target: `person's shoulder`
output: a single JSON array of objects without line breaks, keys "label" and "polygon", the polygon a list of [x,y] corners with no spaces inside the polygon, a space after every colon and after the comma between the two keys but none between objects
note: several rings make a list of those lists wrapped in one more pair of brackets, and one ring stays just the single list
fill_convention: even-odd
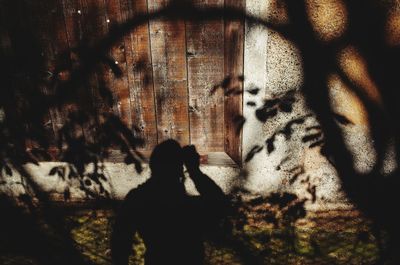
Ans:
[{"label": "person's shoulder", "polygon": [[131,189],[125,197],[125,201],[129,201],[141,199],[145,198],[149,192],[149,190],[151,185],[147,180],[147,182],[140,184],[138,187]]}]

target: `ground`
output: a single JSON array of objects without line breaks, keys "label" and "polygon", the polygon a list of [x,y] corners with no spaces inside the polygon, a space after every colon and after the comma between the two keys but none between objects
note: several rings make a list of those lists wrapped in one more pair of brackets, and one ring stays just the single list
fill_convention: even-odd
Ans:
[{"label": "ground", "polygon": [[[230,236],[224,241],[218,242],[209,240],[205,242],[206,250],[206,264],[254,264],[255,259],[263,264],[299,264],[303,265],[334,264],[374,264],[379,256],[379,251],[376,237],[371,232],[371,224],[356,211],[332,211],[328,212],[307,213],[307,217],[298,219],[291,225],[286,226],[270,224],[257,218],[257,213],[247,212],[245,216],[248,220],[240,225],[235,224]],[[68,218],[68,222],[71,228],[71,234],[77,246],[84,256],[99,265],[111,265],[109,243],[113,220],[113,214],[111,210],[75,210]],[[37,265],[36,261],[24,256],[12,256],[0,253],[0,265]],[[131,264],[143,264],[143,256],[145,248],[137,234],[134,249],[134,254],[131,259]]]},{"label": "ground", "polygon": [[[378,255],[377,243],[374,236],[369,231],[369,226],[367,221],[363,219],[355,212],[321,213],[296,222],[293,235],[290,228],[275,228],[268,224],[256,223],[244,225],[241,231],[234,229],[235,242],[226,242],[227,247],[210,241],[206,242],[207,264],[242,264],[243,256],[251,255],[255,257],[262,257],[266,264],[373,264]],[[76,227],[72,230],[72,234],[83,253],[98,264],[109,264],[109,250],[108,243],[112,217],[109,212],[100,212],[78,212],[72,217],[77,223]],[[136,254],[131,262],[142,262],[143,254],[146,249],[137,235],[135,249]],[[241,248],[244,253],[238,253],[237,248]]]}]

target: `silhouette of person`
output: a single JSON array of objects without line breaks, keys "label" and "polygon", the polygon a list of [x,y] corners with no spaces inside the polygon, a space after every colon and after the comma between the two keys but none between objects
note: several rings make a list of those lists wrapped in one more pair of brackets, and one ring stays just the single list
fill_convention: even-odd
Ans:
[{"label": "silhouette of person", "polygon": [[[205,232],[216,228],[219,220],[223,217],[227,204],[227,200],[220,187],[199,169],[199,155],[194,146],[181,147],[175,140],[167,140],[155,147],[150,158],[151,176],[149,180],[137,188],[130,191],[126,197],[116,218],[111,239],[111,251],[112,259],[115,265],[127,265],[129,257],[132,251],[133,236],[136,231],[142,238],[146,247],[145,258],[145,265],[157,265],[161,264],[170,265],[192,265],[203,264],[204,255],[203,240]],[[184,163],[200,195],[201,196],[188,196],[184,186],[184,176],[183,167]]]}]

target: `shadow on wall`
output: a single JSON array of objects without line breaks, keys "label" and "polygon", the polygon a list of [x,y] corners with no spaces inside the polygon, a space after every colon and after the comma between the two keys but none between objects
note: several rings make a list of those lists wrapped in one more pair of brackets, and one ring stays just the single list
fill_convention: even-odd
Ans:
[{"label": "shadow on wall", "polygon": [[[69,240],[67,234],[58,222],[63,218],[55,209],[46,205],[49,199],[35,183],[24,168],[24,163],[33,163],[53,156],[70,163],[71,169],[67,177],[79,179],[86,165],[92,163],[97,167],[109,154],[108,149],[118,147],[124,155],[126,163],[134,163],[139,172],[143,158],[136,148],[144,142],[135,136],[135,127],[129,128],[115,115],[110,112],[114,103],[110,90],[107,86],[91,87],[91,78],[103,78],[102,71],[109,68],[117,78],[121,71],[108,54],[114,43],[140,24],[145,23],[150,19],[165,17],[175,21],[186,19],[195,21],[227,17],[238,20],[246,19],[248,23],[259,24],[277,32],[297,47],[302,58],[304,79],[300,91],[319,122],[302,140],[309,148],[318,148],[336,168],[346,194],[365,214],[374,220],[377,228],[385,228],[390,235],[389,248],[382,253],[382,260],[399,262],[400,230],[396,210],[397,205],[398,169],[394,169],[388,176],[381,173],[388,146],[394,145],[396,160],[399,152],[399,129],[395,120],[400,110],[396,99],[397,65],[400,58],[398,35],[398,7],[394,1],[321,1],[340,6],[344,21],[343,27],[327,33],[321,30],[320,22],[324,25],[331,20],[319,20],[314,8],[319,1],[291,0],[281,0],[279,5],[287,17],[287,21],[265,21],[247,14],[242,10],[227,7],[223,9],[215,8],[197,9],[190,5],[175,1],[169,6],[155,13],[138,15],[122,24],[114,26],[108,35],[91,41],[86,39],[70,51],[61,50],[50,54],[51,48],[40,45],[46,40],[45,32],[37,32],[41,12],[46,12],[41,1],[31,3],[6,1],[1,4],[1,32],[6,34],[1,53],[2,64],[0,105],[1,117],[0,157],[2,178],[12,174],[11,168],[18,170],[31,196],[21,198],[26,202],[32,203],[28,198],[37,198],[49,211],[42,216]],[[332,75],[336,76],[345,87],[355,95],[365,111],[376,155],[374,166],[368,173],[360,173],[354,168],[353,155],[346,145],[343,133],[344,127],[353,125],[352,118],[332,110],[329,85]],[[290,92],[281,97],[266,100],[262,107],[254,110],[259,122],[266,123],[270,118],[292,110],[293,99]],[[304,122],[307,116],[290,121],[268,139],[263,146],[255,146],[245,159],[249,161],[260,151],[274,152],[276,134],[290,137],[295,125]],[[64,115],[66,124],[52,124],[53,128],[49,128],[48,117],[53,116],[55,121],[58,115]],[[47,66],[48,59],[56,61],[50,73]],[[58,167],[49,173],[65,177]],[[235,121],[241,126],[246,120],[242,117],[235,117]],[[91,102],[94,97],[100,97],[101,107]],[[92,175],[95,183],[101,179],[101,173]],[[257,87],[245,92],[257,94]],[[88,30],[88,39],[96,35]],[[40,13],[30,12],[33,8]],[[253,102],[246,102],[251,107]]]}]

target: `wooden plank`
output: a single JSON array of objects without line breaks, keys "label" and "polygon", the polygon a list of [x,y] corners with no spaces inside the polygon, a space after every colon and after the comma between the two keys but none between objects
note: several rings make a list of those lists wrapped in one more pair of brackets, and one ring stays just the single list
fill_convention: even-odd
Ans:
[{"label": "wooden plank", "polygon": [[[108,29],[106,19],[106,7],[104,1],[92,0],[81,0],[81,4],[77,11],[81,23],[82,33],[79,44],[80,47],[85,47],[90,49],[104,37],[108,34]],[[92,101],[94,109],[100,112],[106,112],[110,111],[110,107],[102,97],[100,93],[101,86],[104,86],[108,88],[112,87],[113,75],[110,67],[103,64],[97,64],[95,73],[89,77],[88,86],[84,89],[86,93],[85,97],[89,97],[89,99],[84,99],[89,102]],[[106,55],[109,51],[101,51]],[[83,101],[80,106],[83,107],[85,103]]]},{"label": "wooden plank", "polygon": [[[145,143],[144,149],[152,150],[157,143],[157,129],[155,104],[153,85],[153,77],[150,48],[149,24],[146,23],[135,28],[132,32],[124,37],[127,74],[129,86],[132,124],[138,128],[138,136],[144,139]],[[138,0],[134,1],[128,0],[120,0],[122,21],[124,21],[139,14],[147,13],[147,4],[146,0]]]},{"label": "wooden plank", "polygon": [[83,21],[84,39],[86,43],[89,47],[96,43],[103,37],[108,33],[108,28],[106,19],[106,6],[104,1],[94,0],[81,0],[81,4],[82,8],[81,13],[80,12]]},{"label": "wooden plank", "polygon": [[[112,90],[116,98],[117,104],[117,110],[119,115],[124,123],[130,128],[132,128],[131,108],[130,95],[128,80],[128,70],[126,57],[125,52],[125,43],[123,38],[122,38],[111,48],[110,53],[111,58],[116,62],[121,71],[121,77],[113,76],[112,85]],[[106,3],[107,12],[106,15],[106,21],[108,25],[109,31],[112,30],[113,25],[121,23],[123,21],[121,13],[121,8],[119,0],[107,0]]]},{"label": "wooden plank", "polygon": [[[88,18],[84,16],[84,12],[88,12],[87,9],[83,10],[84,7],[80,0],[62,0],[63,4],[64,16],[65,24],[69,46],[71,51],[70,53],[71,63],[72,68],[78,67],[80,62],[79,55],[75,49],[84,46],[90,45],[90,40],[88,37],[94,29],[88,30],[87,25]],[[85,109],[89,108],[93,108],[95,104],[95,97],[99,98],[99,95],[97,93],[93,93],[93,91],[98,91],[98,82],[96,74],[93,74],[85,84],[82,84],[82,87],[78,88],[78,98],[76,104],[79,104],[80,107]],[[90,91],[90,87],[92,88]]]},{"label": "wooden plank", "polygon": [[[229,167],[238,167],[238,164],[234,161],[224,152],[209,152],[202,154],[200,152],[200,163],[204,165],[224,166]],[[125,160],[126,154],[121,152],[120,150],[112,150],[111,149],[109,157],[105,160],[108,162],[119,163],[123,163]],[[142,154],[147,161],[150,159],[151,153],[149,150],[145,150],[147,151],[142,152]]]},{"label": "wooden plank", "polygon": [[[83,0],[63,0],[65,22],[68,39],[71,51],[70,54],[73,69],[80,66],[81,60],[80,56],[84,55],[75,50],[85,48],[87,49],[107,33],[107,28],[105,25],[105,11],[104,2],[101,7],[97,6],[97,1],[91,0],[87,1]],[[77,89],[78,89],[75,102],[71,103],[73,108],[67,107],[66,112],[72,111],[77,109],[73,105],[77,105],[79,110],[83,112],[89,112],[94,115],[104,112],[111,112],[110,106],[102,98],[99,92],[99,81],[103,85],[110,86],[109,74],[103,74],[106,72],[105,67],[98,67],[98,69],[84,80]],[[90,129],[90,124],[86,123],[84,126],[80,127],[81,133],[76,126],[76,135],[83,133],[88,141],[96,141],[92,136],[92,129]]]},{"label": "wooden plank", "polygon": [[[150,32],[152,59],[154,83],[154,87],[156,98],[157,122],[158,138],[159,142],[166,139],[171,138],[178,140],[183,146],[189,143],[188,95],[187,90],[186,56],[185,33],[185,23],[182,21],[169,21],[166,19],[150,20]],[[148,8],[152,12],[166,6],[171,1],[157,0],[148,0]]]},{"label": "wooden plank", "polygon": [[[226,19],[225,24],[224,37],[225,41],[224,58],[224,73],[225,77],[231,77],[233,81],[231,87],[243,91],[243,75],[244,67],[243,63],[244,57],[244,20],[232,20]],[[224,146],[225,151],[236,163],[241,164],[242,150],[242,131],[236,117],[240,117],[243,113],[242,109],[243,95],[241,94],[233,94],[225,96],[224,107],[224,125],[225,123],[224,137],[225,141]],[[245,6],[245,0],[225,0],[225,6],[233,7],[244,10]]]},{"label": "wooden plank", "polygon": [[[63,7],[61,1],[41,1],[42,3],[40,7],[44,13],[42,17],[42,23],[49,25],[48,39],[44,41],[51,44],[53,53],[50,60],[49,70],[57,75],[61,68],[65,67],[70,64],[69,58],[62,55],[69,50],[69,46],[65,26],[63,14]],[[54,142],[51,147],[55,147],[59,136],[59,132],[63,126],[66,120],[65,114],[59,106],[56,106],[50,109],[50,114],[54,132]],[[35,16],[40,16],[39,15],[34,12]],[[46,12],[46,10],[51,10],[51,12]],[[60,75],[56,77],[60,79]],[[50,20],[53,23],[49,23]]]},{"label": "wooden plank", "polygon": [[[214,86],[218,84],[223,80],[224,74],[224,27],[223,18],[215,20],[195,21],[188,21],[186,25],[186,31],[188,71],[189,102],[190,130],[191,143],[197,146],[201,152],[224,151],[224,95],[222,90],[218,90],[212,94],[210,92]],[[209,0],[207,1],[195,1],[194,3],[198,8],[213,7],[223,7],[224,0]]]},{"label": "wooden plank", "polygon": [[[130,93],[128,83],[125,49],[122,37],[109,51],[101,51],[111,59],[111,63],[116,65],[121,75],[119,76],[112,72],[112,67],[103,63],[99,64],[96,70],[96,75],[99,87],[104,86],[113,92],[113,111],[129,129],[132,127]],[[122,20],[119,1],[82,0],[83,6],[82,14],[85,19],[85,23],[86,35],[89,39],[89,43],[95,43],[112,33],[111,28],[113,24],[121,22]],[[93,92],[97,104],[97,108],[102,112],[110,111],[105,101],[107,99],[99,97],[95,88]]]},{"label": "wooden plank", "polygon": [[[22,2],[1,1],[0,4],[0,55],[1,65],[4,69],[0,75],[2,81],[1,100],[0,122],[6,121],[10,122],[8,126],[11,133],[9,137],[14,143],[14,149],[24,151],[32,147],[33,143],[23,130],[30,130],[29,126],[24,122],[24,118],[21,118],[21,112],[20,108],[21,102],[19,94],[23,91],[27,91],[27,86],[31,85],[27,81],[26,74],[27,70],[34,71],[31,67],[26,67],[24,59],[34,54],[29,52],[34,50],[31,46],[34,42],[24,33],[29,33],[29,21],[27,22],[26,10]],[[32,58],[37,58],[37,54]],[[15,28],[19,29],[17,32]],[[30,86],[28,89],[31,90]]]},{"label": "wooden plank", "polygon": [[[104,2],[93,0],[73,0],[69,3],[73,10],[65,10],[67,14],[65,16],[68,35],[70,38],[70,48],[78,48],[77,52],[71,52],[71,58],[78,67],[83,66],[82,63],[92,63],[89,57],[84,57],[90,54],[90,48],[94,45],[107,33],[107,28],[105,18],[105,7]],[[109,74],[106,74],[106,68],[101,65],[96,65],[95,71],[89,74],[77,88],[75,102],[77,107],[71,110],[78,110],[78,116],[87,112],[89,120],[83,123],[82,126],[76,126],[75,137],[79,137],[82,132],[86,141],[93,144],[96,140],[94,137],[95,124],[98,113],[109,112],[110,108],[105,100],[103,100],[100,93],[100,86],[110,86]],[[72,24],[73,28],[68,28],[68,20],[72,18]],[[67,1],[68,0],[64,0],[65,6]]]},{"label": "wooden plank", "polygon": [[[45,71],[50,78],[56,78],[56,75],[59,70],[61,65],[67,65],[70,63],[68,59],[61,56],[64,52],[68,50],[68,44],[63,15],[63,7],[59,1],[26,1],[27,14],[28,12],[30,14],[28,20],[31,22],[25,21],[31,29],[32,34],[37,37],[38,44],[42,50],[42,53],[44,65],[43,74]],[[65,121],[65,117],[59,107],[56,106],[49,109],[49,115],[45,115],[43,122],[45,124],[51,124],[53,132],[52,145],[55,145],[59,131],[62,127]],[[45,93],[52,93],[53,88],[48,84],[42,85],[42,91]]]},{"label": "wooden plank", "polygon": [[231,158],[226,152],[210,152],[206,154],[207,158],[208,159],[201,163],[205,164],[217,166],[234,167],[238,167],[238,164],[234,161]]},{"label": "wooden plank", "polygon": [[[66,33],[70,51],[69,52],[69,56],[71,61],[70,72],[78,66],[79,66],[79,62],[78,53],[74,50],[79,47],[83,40],[84,31],[83,29],[82,6],[79,0],[61,0],[63,7],[63,13]],[[79,99],[85,99],[87,93],[85,93],[84,89],[76,88],[79,89]],[[68,104],[64,110],[66,117],[74,104]],[[89,106],[92,106],[92,102],[91,100]]]},{"label": "wooden plank", "polygon": [[66,29],[67,37],[70,48],[76,48],[82,40],[83,34],[82,24],[81,19],[82,8],[79,0],[62,0],[63,8],[64,20]]}]

